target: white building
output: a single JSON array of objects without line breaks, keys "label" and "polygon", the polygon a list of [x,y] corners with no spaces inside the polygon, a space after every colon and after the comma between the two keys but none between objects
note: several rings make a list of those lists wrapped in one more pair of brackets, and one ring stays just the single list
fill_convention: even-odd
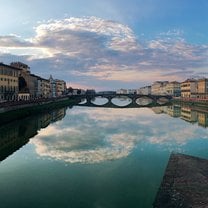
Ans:
[{"label": "white building", "polygon": [[128,92],[128,90],[126,89],[120,89],[116,91],[116,94],[127,94]]},{"label": "white building", "polygon": [[39,98],[43,97],[41,98],[49,98],[50,96],[50,81],[47,79],[43,79],[45,78],[38,77],[38,82],[37,93],[37,97]]},{"label": "white building", "polygon": [[166,87],[169,82],[167,81],[157,81],[153,83],[151,87],[151,94],[156,95],[167,95],[167,91]]},{"label": "white building", "polygon": [[174,82],[169,82],[166,86],[166,88],[167,94],[175,97],[179,97],[181,94],[181,84],[179,82],[173,81]]},{"label": "white building", "polygon": [[56,97],[56,82],[53,78],[51,74],[49,79],[50,85],[50,97]]},{"label": "white building", "polygon": [[141,88],[137,90],[137,94],[140,94],[147,95],[151,94],[151,86],[144,86],[146,87],[141,87]]},{"label": "white building", "polygon": [[127,92],[127,94],[136,94],[137,92],[137,90],[135,89],[128,89]]}]

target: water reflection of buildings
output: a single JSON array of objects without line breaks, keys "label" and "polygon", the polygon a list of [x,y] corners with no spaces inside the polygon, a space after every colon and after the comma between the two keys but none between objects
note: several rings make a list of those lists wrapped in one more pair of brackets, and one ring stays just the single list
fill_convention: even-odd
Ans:
[{"label": "water reflection of buildings", "polygon": [[198,123],[199,125],[204,127],[208,127],[208,113],[204,113],[198,112]]},{"label": "water reflection of buildings", "polygon": [[188,122],[192,123],[196,123],[198,120],[197,116],[197,112],[192,110],[190,107],[182,107],[181,110],[181,119],[182,119]]},{"label": "water reflection of buildings", "polygon": [[169,115],[172,117],[179,117],[183,120],[190,123],[198,123],[198,125],[204,127],[208,127],[208,111],[200,108],[194,109],[192,107],[188,106],[173,105],[171,106],[155,107],[151,109],[157,114],[159,114],[164,113]]},{"label": "water reflection of buildings", "polygon": [[167,114],[171,116],[172,117],[180,117],[181,115],[181,107],[177,105],[173,105],[171,106],[167,106]]},{"label": "water reflection of buildings", "polygon": [[34,117],[29,117],[25,119],[20,121],[16,121],[0,127],[0,161],[4,160],[6,158],[14,152],[21,148],[21,147],[27,143],[28,143],[30,138],[34,137],[41,128],[46,128],[50,123],[55,122],[62,119],[65,116],[66,112],[66,108],[62,108],[62,109],[55,110],[52,112]]}]

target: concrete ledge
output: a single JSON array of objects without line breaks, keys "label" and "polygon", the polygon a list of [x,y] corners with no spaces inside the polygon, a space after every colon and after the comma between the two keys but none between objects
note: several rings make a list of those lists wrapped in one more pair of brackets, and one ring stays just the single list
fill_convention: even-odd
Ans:
[{"label": "concrete ledge", "polygon": [[196,208],[208,208],[208,160],[186,155],[180,154],[171,154],[166,170],[164,177],[156,197],[155,201],[153,205],[154,208],[191,208],[189,207]]}]

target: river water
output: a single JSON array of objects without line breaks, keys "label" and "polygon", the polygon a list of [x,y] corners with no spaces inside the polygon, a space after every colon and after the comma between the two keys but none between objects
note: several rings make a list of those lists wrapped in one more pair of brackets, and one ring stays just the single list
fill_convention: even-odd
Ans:
[{"label": "river water", "polygon": [[0,199],[2,208],[73,208],[151,208],[159,187],[171,152],[178,152],[208,159],[208,117],[208,113],[201,109],[194,110],[189,107],[176,105],[172,106],[149,108],[118,108],[86,107],[74,106],[70,108],[62,108],[49,113],[28,118],[5,125],[0,127]]}]

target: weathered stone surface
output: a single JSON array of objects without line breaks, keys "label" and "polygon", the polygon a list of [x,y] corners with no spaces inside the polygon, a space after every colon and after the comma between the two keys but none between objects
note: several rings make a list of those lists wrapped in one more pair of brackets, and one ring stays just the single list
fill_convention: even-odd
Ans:
[{"label": "weathered stone surface", "polygon": [[172,154],[169,160],[164,177],[156,197],[153,207],[156,208],[191,208],[189,207],[196,208],[208,208],[208,160],[186,155],[180,154]]}]

